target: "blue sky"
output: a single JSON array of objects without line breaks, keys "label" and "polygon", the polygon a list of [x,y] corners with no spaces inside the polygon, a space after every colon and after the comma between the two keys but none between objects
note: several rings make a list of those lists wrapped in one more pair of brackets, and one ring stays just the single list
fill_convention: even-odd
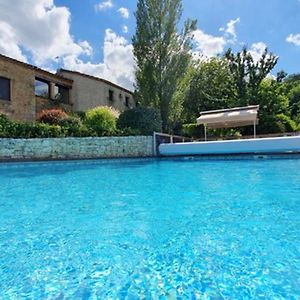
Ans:
[{"label": "blue sky", "polygon": [[[135,19],[133,13],[136,7],[136,0],[0,0],[0,53],[14,57],[53,71],[58,67],[72,69],[108,79],[125,86],[130,89],[134,80],[134,60],[132,54],[131,38],[135,30]],[[198,19],[198,29],[195,33],[195,45],[194,52],[207,56],[214,56],[220,54],[229,47],[239,51],[246,44],[254,56],[258,58],[265,46],[281,58],[273,74],[282,69],[289,73],[300,72],[300,0],[183,0],[183,19],[188,18]]]}]

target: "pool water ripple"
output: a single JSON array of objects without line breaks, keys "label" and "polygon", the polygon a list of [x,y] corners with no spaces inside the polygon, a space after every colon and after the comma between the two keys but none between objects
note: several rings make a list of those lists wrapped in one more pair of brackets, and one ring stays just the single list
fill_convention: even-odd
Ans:
[{"label": "pool water ripple", "polygon": [[182,159],[152,160],[119,160],[48,163],[0,164],[0,299],[300,299],[300,294],[300,159],[224,160]]}]

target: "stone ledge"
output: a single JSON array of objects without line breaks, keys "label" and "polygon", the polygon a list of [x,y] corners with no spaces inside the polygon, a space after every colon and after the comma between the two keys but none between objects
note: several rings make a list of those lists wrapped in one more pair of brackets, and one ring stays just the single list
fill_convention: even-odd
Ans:
[{"label": "stone ledge", "polygon": [[33,139],[20,139],[0,138],[0,161],[40,160],[73,159],[113,158],[146,157],[150,157],[154,156],[153,151],[153,136],[130,136],[128,137],[99,137],[77,138],[51,138],[43,139],[39,138]]}]

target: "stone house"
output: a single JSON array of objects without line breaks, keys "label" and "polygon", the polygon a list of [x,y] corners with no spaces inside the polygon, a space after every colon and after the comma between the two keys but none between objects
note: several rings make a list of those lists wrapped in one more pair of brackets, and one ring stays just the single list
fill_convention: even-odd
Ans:
[{"label": "stone house", "polygon": [[135,107],[135,103],[132,92],[106,80],[80,73],[64,70],[59,70],[57,74],[54,74],[34,66],[5,56],[0,54],[0,114],[8,115],[10,118],[21,121],[35,121],[37,115],[41,110],[60,107],[69,112],[84,111],[97,106],[101,106],[105,105],[113,107],[120,111],[122,111],[128,108]]},{"label": "stone house", "polygon": [[70,91],[70,98],[72,99],[72,103],[74,111],[86,111],[99,105],[104,106],[110,106],[120,111],[123,111],[129,108],[132,108],[136,106],[133,96],[132,92],[120,86],[103,79],[78,72],[61,69],[56,73],[61,76],[69,79],[73,81],[72,89]]}]

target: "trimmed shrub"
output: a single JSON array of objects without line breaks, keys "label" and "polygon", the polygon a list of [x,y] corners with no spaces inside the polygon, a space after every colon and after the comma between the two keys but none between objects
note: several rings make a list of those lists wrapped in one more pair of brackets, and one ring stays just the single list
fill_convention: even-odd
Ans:
[{"label": "trimmed shrub", "polygon": [[121,130],[125,130],[132,129],[136,134],[147,135],[151,134],[155,131],[160,132],[162,128],[162,122],[160,114],[157,110],[153,108],[138,107],[136,108],[130,109],[123,112],[120,116],[117,122],[117,127]]},{"label": "trimmed shrub", "polygon": [[86,114],[85,125],[91,130],[95,132],[97,136],[112,135],[116,130],[116,118],[115,111],[113,110],[109,107],[96,107],[96,108],[89,110]]},{"label": "trimmed shrub", "polygon": [[58,123],[59,126],[61,126],[67,136],[72,137],[80,137],[95,136],[95,133],[91,130],[90,130],[84,125],[83,124],[79,117],[73,116],[68,116],[67,118],[61,119]]},{"label": "trimmed shrub", "polygon": [[68,116],[63,110],[59,109],[50,109],[48,110],[44,110],[39,113],[37,119],[37,121],[43,123],[51,125],[58,125],[61,120],[67,118]]},{"label": "trimmed shrub", "polygon": [[16,124],[15,138],[51,138],[62,137],[66,136],[64,131],[60,126],[56,125],[52,125],[41,123],[35,123],[37,124],[29,123],[20,123]]},{"label": "trimmed shrub", "polygon": [[81,122],[80,118],[73,116],[68,116],[64,118],[59,120],[58,123],[59,126],[66,127],[72,127],[77,128],[81,126],[82,126],[82,122]]}]

